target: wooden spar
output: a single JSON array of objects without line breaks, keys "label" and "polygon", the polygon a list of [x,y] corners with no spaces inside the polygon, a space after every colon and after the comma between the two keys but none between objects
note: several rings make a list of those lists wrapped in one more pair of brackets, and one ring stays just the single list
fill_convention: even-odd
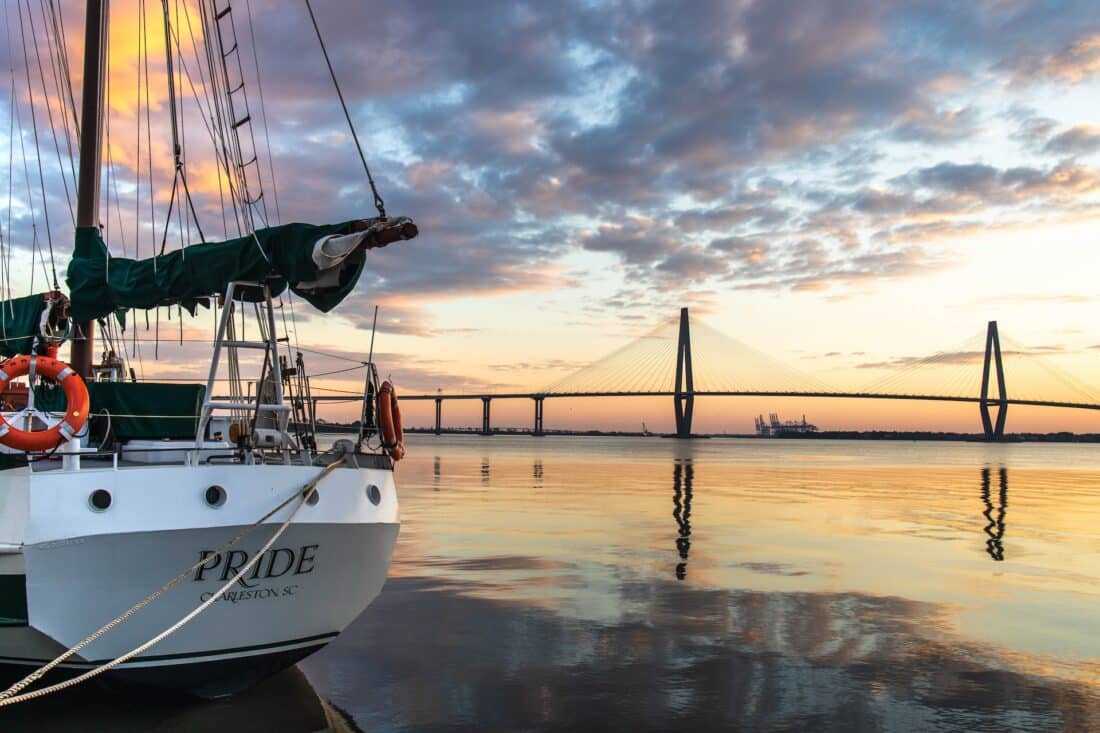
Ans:
[{"label": "wooden spar", "polygon": [[[384,226],[366,238],[353,252],[359,252],[374,248],[383,247],[398,241],[414,239],[418,234],[418,227],[410,220],[404,217],[400,217],[392,221],[388,220],[384,221]],[[378,219],[356,221],[350,229],[351,232],[362,231],[377,223]]]},{"label": "wooden spar", "polygon": [[[98,227],[98,220],[103,120],[103,101],[106,54],[106,43],[109,13],[109,0],[86,0],[85,42],[79,158],[78,197],[76,227]],[[94,321],[77,324],[78,338],[71,343],[71,366],[78,374],[86,379],[91,377],[94,349]]]}]

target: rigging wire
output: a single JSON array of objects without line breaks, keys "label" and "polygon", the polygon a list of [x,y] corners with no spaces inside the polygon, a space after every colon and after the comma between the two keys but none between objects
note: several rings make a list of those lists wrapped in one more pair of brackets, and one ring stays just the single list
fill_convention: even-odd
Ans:
[{"label": "rigging wire", "polygon": [[[33,46],[37,70],[49,124],[50,134],[53,141],[62,182],[70,214],[71,221],[75,227],[75,214],[68,179],[65,175],[65,169],[55,124],[50,92],[47,88],[45,68],[42,63],[40,48],[40,44],[36,43]],[[68,143],[70,155],[69,161],[73,174],[73,189],[76,185],[75,168],[72,168],[72,143],[70,138]],[[34,16],[30,0],[26,0],[28,17],[33,27],[34,23]],[[64,125],[65,133],[69,132],[67,125]],[[47,41],[49,44],[49,33],[47,32]],[[60,97],[60,88],[57,93]]]},{"label": "rigging wire", "polygon": [[[164,255],[173,209],[180,196],[179,187],[182,183],[182,194],[188,205],[188,210],[193,218],[201,241],[205,241],[198,219],[187,181],[185,168],[183,162],[183,146],[180,129],[176,87],[177,83],[176,70],[173,62],[172,37],[172,25],[168,0],[162,0],[163,21],[165,36],[165,49],[169,103],[169,110],[174,166],[173,181],[159,254]],[[181,212],[178,217],[180,232],[181,249],[185,254],[187,244],[184,234],[184,210],[180,201]],[[191,229],[188,225],[188,236]]]},{"label": "rigging wire", "polygon": [[[65,144],[67,155],[69,174],[73,179],[73,191],[75,197],[77,184],[76,171],[76,148],[73,143],[73,128],[68,127],[70,123],[68,109],[65,104],[65,93],[61,87],[66,78],[62,71],[61,37],[56,36],[57,25],[47,21],[45,0],[39,0],[43,23],[46,27],[46,44],[50,53],[50,71],[57,94],[57,108],[62,120],[62,128],[65,132]],[[65,168],[61,163],[61,151],[58,150],[58,167],[61,168],[62,179],[65,183]],[[45,80],[43,76],[43,94],[46,94],[46,103],[50,106],[51,98],[45,91]],[[71,216],[73,213],[73,205],[71,200],[68,207]],[[73,214],[73,225],[76,226],[76,216]],[[69,87],[69,95],[72,96],[73,87]],[[33,52],[37,55],[38,49],[36,44]],[[37,63],[41,73],[42,61]],[[54,128],[54,140],[56,145],[56,132]],[[50,124],[53,125],[53,117]]]},{"label": "rigging wire", "polygon": [[24,55],[26,76],[30,101],[30,106],[40,184],[42,197],[44,222],[49,250],[54,289],[59,289],[47,203],[46,198],[46,192],[39,139],[33,87],[31,83],[29,55],[27,48],[22,7],[22,3],[17,3],[17,7],[20,21],[20,31]]},{"label": "rigging wire", "polygon": [[44,276],[48,282],[48,273],[45,268],[45,263],[41,256],[38,234],[37,216],[35,203],[31,188],[31,180],[24,139],[22,117],[19,104],[14,107],[15,113],[16,128],[20,131],[18,136],[23,170],[23,178],[27,194],[27,203],[31,219],[31,261],[29,291],[33,293],[35,288],[35,256],[38,256],[39,263],[42,267]]},{"label": "rigging wire", "polygon": [[[104,227],[103,240],[109,251],[112,240],[110,229],[111,220],[110,213],[110,202],[113,160],[111,150],[111,116],[108,103],[104,105],[108,108],[103,110],[103,123],[107,158],[103,173],[106,180],[102,190],[106,191],[105,201],[101,202],[101,208],[104,210],[100,219]],[[110,80],[111,70],[110,55],[108,52],[103,60],[104,70],[104,100],[110,100],[111,91]],[[122,252],[125,256],[125,247]]]},{"label": "rigging wire", "polygon": [[137,31],[138,55],[136,89],[137,107],[135,117],[136,126],[135,141],[136,152],[134,170],[135,181],[134,212],[135,259],[141,259],[141,191],[142,169],[141,163],[142,143],[142,136],[141,93],[143,72],[140,60],[144,38],[142,27],[142,14],[139,12],[137,19]]},{"label": "rigging wire", "polygon": [[310,0],[304,0],[331,78],[336,91],[358,153],[368,180],[374,199],[374,203],[381,219],[386,219],[384,201],[379,193],[374,179],[368,165],[353,122],[330,59],[327,48],[316,20]]},{"label": "rigging wire", "polygon": [[[12,143],[15,130],[15,109],[16,105],[15,86],[15,75],[13,61],[9,65],[10,90],[9,101],[9,121],[7,143],[9,156],[8,167],[8,200],[6,224],[8,235],[7,248],[0,254],[4,267],[2,284],[5,289],[5,301],[8,302],[10,316],[14,317],[14,304],[10,302],[13,296],[11,285],[11,249],[13,245],[10,239],[11,235],[12,212],[13,206],[14,158],[14,147]],[[9,49],[11,46],[10,23],[6,22],[5,28]],[[5,8],[5,21],[7,21],[8,8]]]},{"label": "rigging wire", "polygon": [[[271,139],[266,108],[266,100],[263,89],[261,69],[258,56],[258,48],[255,37],[253,12],[250,0],[246,0],[246,12],[248,23],[249,39],[252,50],[253,67],[256,78],[261,117],[263,127],[268,168],[275,211],[276,223],[281,225],[282,221],[278,192],[278,187],[274,167],[274,157],[272,153]],[[301,352],[297,328],[297,321],[294,309],[294,295],[292,290],[287,290],[286,298],[291,314],[289,321],[293,324],[293,329],[289,326],[282,294],[280,297],[280,308],[284,331],[284,335],[288,337],[293,336],[296,351]]]},{"label": "rigging wire", "polygon": [[[215,19],[209,16],[206,3],[200,3],[202,37],[207,66],[210,71],[209,79],[214,113],[211,124],[217,129],[220,143],[218,147],[219,163],[223,167],[236,221],[238,235],[242,236],[247,232],[253,231],[249,210],[245,203],[247,193],[240,195],[241,187],[239,161],[239,138],[232,136],[232,140],[237,141],[237,145],[231,146],[227,141],[231,139],[227,132],[232,130],[232,122],[226,119],[233,111],[224,109],[227,101],[224,96],[228,93],[228,72],[222,55],[220,64],[223,68],[224,88],[223,81],[214,71],[220,65],[216,59],[222,54],[214,46],[213,36],[218,33]],[[268,258],[264,251],[263,256]]]},{"label": "rigging wire", "polygon": [[58,50],[60,58],[60,66],[65,82],[64,87],[68,93],[67,97],[69,102],[72,122],[77,140],[80,136],[80,118],[77,111],[66,44],[63,42],[66,37],[64,26],[63,15],[58,10],[54,0],[49,0],[51,19],[54,29],[54,35],[58,42]]},{"label": "rigging wire", "polygon": [[[156,218],[153,161],[153,152],[151,130],[152,126],[151,111],[152,106],[150,92],[149,54],[148,41],[145,37],[148,27],[148,20],[146,14],[146,0],[141,0],[142,56],[141,62],[144,67],[144,84],[145,98],[147,167],[149,186],[149,201],[150,231],[154,237],[157,230]],[[157,269],[157,254],[155,248],[155,244],[151,244],[154,273]],[[159,328],[159,318],[160,312],[157,308],[157,322]]]},{"label": "rigging wire", "polygon": [[256,76],[262,123],[264,131],[266,151],[276,217],[276,222],[281,223],[282,219],[279,204],[278,189],[275,175],[269,128],[266,110],[266,105],[258,56],[258,50],[255,38],[251,0],[246,0],[246,8],[248,23],[250,43],[252,47],[254,68]]},{"label": "rigging wire", "polygon": [[[118,173],[114,163],[113,152],[111,141],[111,116],[109,108],[104,113],[108,176],[107,208],[109,209],[110,199],[112,188],[114,194],[116,215],[118,220],[118,234],[121,244],[122,255],[127,256],[127,250],[118,181]],[[105,97],[110,100],[111,78],[111,71],[110,54],[105,60]],[[110,213],[108,209],[104,218],[108,228],[110,223]],[[108,247],[112,239],[108,233],[105,237]]]}]

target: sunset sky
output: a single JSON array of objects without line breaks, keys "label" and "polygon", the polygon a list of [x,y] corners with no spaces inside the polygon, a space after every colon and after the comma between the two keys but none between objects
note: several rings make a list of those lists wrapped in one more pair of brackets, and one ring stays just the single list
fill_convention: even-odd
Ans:
[{"label": "sunset sky", "polygon": [[[1006,376],[1012,395],[1061,399],[1100,394],[1100,253],[1100,15],[1095,2],[882,0],[630,2],[375,2],[315,0],[320,25],[389,213],[416,219],[420,238],[371,253],[358,291],[326,317],[297,302],[297,337],[319,349],[350,354],[366,352],[373,304],[380,304],[379,365],[405,392],[531,390],[553,383],[691,308],[699,322],[762,353],[715,338],[703,345],[709,380],[760,388],[735,370],[750,365],[762,387],[778,363],[836,389],[881,383],[906,392],[912,363],[944,350],[960,354],[933,383],[968,390],[982,367],[973,357],[989,320],[996,319],[1020,367]],[[374,215],[369,190],[301,0],[235,0],[234,11],[255,119],[260,120],[259,86],[251,75],[250,6],[273,157],[279,221],[329,222]],[[60,170],[69,171],[62,130],[59,167],[33,54],[36,39],[46,65],[51,57],[39,4],[5,0],[0,68],[6,79],[0,101],[0,203],[12,161],[12,207],[0,207],[3,242],[13,244],[12,295],[29,294],[31,214],[42,217],[18,10],[23,9],[58,270],[63,273],[73,231]],[[111,171],[103,208],[115,254],[134,256],[135,227],[141,227],[144,257],[159,240],[172,180],[161,3],[147,2],[157,234],[135,200],[135,171],[151,163],[136,154],[140,17],[138,0],[114,0],[111,39]],[[700,404],[696,429],[750,431],[757,412],[807,417],[824,428],[979,429],[976,408],[917,403],[746,399]],[[609,401],[547,403],[547,427],[672,427],[668,401]],[[216,168],[190,87],[183,81],[187,171],[208,236],[222,236]],[[1100,413],[1011,410],[1008,430],[1100,430]],[[180,362],[200,363],[207,346],[161,344],[159,365],[146,348],[142,367],[149,376],[179,372]],[[69,59],[79,105],[82,2],[62,1]],[[528,425],[531,405],[516,403],[497,412],[506,424]],[[447,414],[452,424],[476,424],[481,406],[470,403]],[[196,0],[168,1],[177,18],[198,20]],[[407,408],[413,425],[430,421],[426,404]],[[209,313],[188,324],[188,335],[209,331]],[[337,377],[326,384],[354,390],[356,382]],[[267,176],[262,124],[256,137]],[[1045,364],[1073,375],[1068,385]]]}]

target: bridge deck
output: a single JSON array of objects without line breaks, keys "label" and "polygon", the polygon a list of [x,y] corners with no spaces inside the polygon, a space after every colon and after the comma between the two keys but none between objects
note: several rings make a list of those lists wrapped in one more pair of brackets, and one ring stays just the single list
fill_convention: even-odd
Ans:
[{"label": "bridge deck", "polygon": [[[700,397],[789,397],[898,400],[952,402],[980,404],[982,399],[976,396],[963,396],[845,392],[769,391],[693,391],[693,396]],[[545,393],[494,393],[472,394],[460,393],[442,394],[401,394],[399,399],[422,401],[440,400],[527,399],[619,397],[675,397],[677,393],[670,391],[608,391],[601,392]],[[994,406],[1002,404],[1093,410],[1100,410],[1100,404],[1019,399],[1000,400],[992,398],[985,402]],[[318,401],[345,402],[359,399],[354,397],[330,396],[313,396]]]}]

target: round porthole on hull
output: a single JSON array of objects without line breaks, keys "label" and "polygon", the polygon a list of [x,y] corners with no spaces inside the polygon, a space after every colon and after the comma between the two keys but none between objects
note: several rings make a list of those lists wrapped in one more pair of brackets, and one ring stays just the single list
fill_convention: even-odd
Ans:
[{"label": "round porthole on hull", "polygon": [[378,486],[370,483],[366,488],[366,493],[368,498],[373,505],[379,505],[381,501],[381,492]]},{"label": "round porthole on hull", "polygon": [[89,505],[92,510],[98,512],[106,511],[112,505],[112,496],[107,490],[101,489],[97,489],[90,494],[89,499]]},{"label": "round porthole on hull", "polygon": [[221,507],[227,501],[227,493],[225,489],[218,485],[212,485],[205,490],[204,495],[204,499],[208,506],[215,508]]},{"label": "round porthole on hull", "polygon": [[314,506],[319,502],[320,492],[316,489],[309,495],[306,501],[307,505]]}]

